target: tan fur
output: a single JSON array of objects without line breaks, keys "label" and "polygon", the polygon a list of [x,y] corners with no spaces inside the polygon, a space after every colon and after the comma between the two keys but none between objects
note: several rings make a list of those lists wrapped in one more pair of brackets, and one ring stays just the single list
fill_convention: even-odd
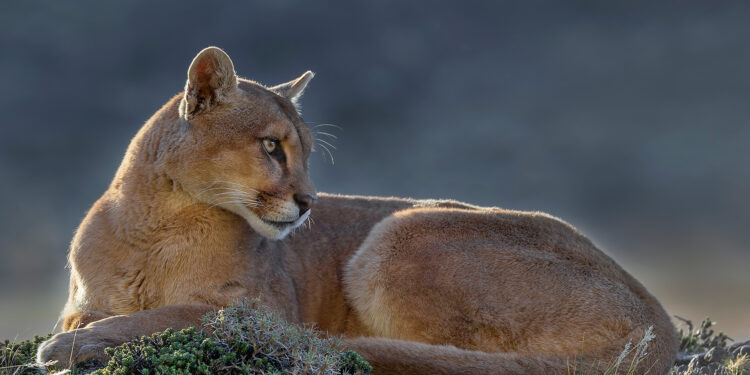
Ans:
[{"label": "tan fur", "polygon": [[[286,234],[306,218],[300,196],[312,203],[316,196],[306,168],[314,140],[293,104],[313,76],[310,72],[288,83],[270,88],[236,77],[230,58],[216,47],[201,52],[190,66],[185,92],[173,98],[151,118],[135,136],[109,189],[91,208],[75,234],[69,256],[71,270],[70,297],[63,313],[64,331],[40,346],[39,361],[56,360],[66,366],[72,360],[102,357],[104,347],[170,327],[178,329],[198,324],[202,315],[242,297],[260,297],[264,303],[293,323],[313,323],[328,334],[345,335],[344,345],[362,353],[375,367],[375,374],[479,374],[566,373],[566,362],[578,358],[588,365],[611,363],[629,340],[637,341],[651,324],[657,336],[637,372],[664,373],[676,353],[675,331],[657,299],[570,225],[548,215],[478,207],[451,201],[433,201],[320,194],[314,208],[314,225]],[[278,138],[284,161],[263,151],[263,138]],[[262,220],[294,223],[281,228]]]}]

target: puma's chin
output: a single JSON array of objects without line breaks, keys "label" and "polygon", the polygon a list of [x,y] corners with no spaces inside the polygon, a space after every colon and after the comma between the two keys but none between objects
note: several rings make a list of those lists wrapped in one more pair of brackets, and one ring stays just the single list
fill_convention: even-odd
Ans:
[{"label": "puma's chin", "polygon": [[287,221],[278,221],[268,220],[260,217],[252,211],[248,209],[242,215],[253,229],[259,234],[269,239],[275,240],[279,240],[285,237],[294,229],[301,225],[308,217],[310,213],[309,210],[295,219]]}]

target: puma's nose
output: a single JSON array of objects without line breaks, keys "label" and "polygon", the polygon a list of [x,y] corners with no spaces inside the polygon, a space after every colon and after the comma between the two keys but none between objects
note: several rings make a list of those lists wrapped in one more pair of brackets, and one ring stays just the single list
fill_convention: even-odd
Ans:
[{"label": "puma's nose", "polygon": [[317,199],[315,196],[308,194],[294,194],[294,199],[299,208],[300,211],[299,215],[301,215],[308,211]]}]

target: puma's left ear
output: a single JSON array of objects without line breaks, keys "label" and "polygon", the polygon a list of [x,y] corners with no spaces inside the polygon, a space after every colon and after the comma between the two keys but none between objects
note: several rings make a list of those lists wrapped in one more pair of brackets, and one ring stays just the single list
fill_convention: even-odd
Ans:
[{"label": "puma's left ear", "polygon": [[224,51],[217,47],[207,47],[198,53],[192,62],[188,70],[186,86],[183,100],[180,104],[180,115],[188,120],[197,113],[207,111],[214,105],[221,102],[225,99],[226,94],[237,87],[237,79],[231,59]]},{"label": "puma's left ear", "polygon": [[296,107],[298,98],[302,95],[303,92],[310,80],[314,77],[314,73],[311,71],[307,71],[299,77],[289,82],[278,85],[270,88],[270,90],[275,92],[280,95],[289,99]]}]

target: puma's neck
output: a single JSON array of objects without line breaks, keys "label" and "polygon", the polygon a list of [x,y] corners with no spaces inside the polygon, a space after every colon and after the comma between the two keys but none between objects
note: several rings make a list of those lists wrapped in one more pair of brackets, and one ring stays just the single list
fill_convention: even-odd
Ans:
[{"label": "puma's neck", "polygon": [[114,209],[119,224],[117,231],[128,237],[136,236],[144,241],[165,236],[173,228],[180,228],[181,233],[201,242],[220,236],[236,236],[239,229],[246,232],[245,237],[255,243],[254,237],[261,237],[249,229],[244,219],[219,207],[201,201],[171,177],[165,161],[167,155],[177,142],[181,141],[185,135],[187,125],[179,117],[177,111],[179,97],[175,97],[153,116],[133,139],[106,195],[111,200],[116,202]]}]

